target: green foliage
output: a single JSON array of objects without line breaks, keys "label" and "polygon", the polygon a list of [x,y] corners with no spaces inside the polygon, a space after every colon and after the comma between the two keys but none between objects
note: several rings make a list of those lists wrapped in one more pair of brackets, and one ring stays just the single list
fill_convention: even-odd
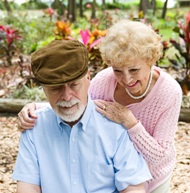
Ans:
[{"label": "green foliage", "polygon": [[50,18],[42,14],[38,16],[34,17],[31,17],[26,11],[25,13],[19,12],[21,13],[14,13],[3,18],[5,23],[15,27],[17,29],[19,29],[19,31],[22,36],[22,42],[17,42],[17,46],[21,52],[25,54],[29,54],[36,50],[41,43],[41,41],[47,40],[48,42],[48,39],[53,39],[53,32],[54,24]]},{"label": "green foliage", "polygon": [[156,9],[162,9],[164,4],[163,1],[159,0],[156,0]]},{"label": "green foliage", "polygon": [[135,8],[139,8],[138,7],[139,2],[137,1],[132,1],[134,2],[126,3],[122,3],[118,2],[112,3],[106,3],[106,8],[111,10],[115,9],[128,10],[129,10],[135,7]]},{"label": "green foliage", "polygon": [[166,17],[165,19],[159,19],[159,22],[157,26],[159,29],[166,29],[167,28],[168,29],[172,29],[175,25],[175,21],[170,19]]},{"label": "green foliage", "polygon": [[[20,6],[16,3],[13,1],[14,2],[9,2],[9,7],[10,5],[11,10],[19,10],[20,8]],[[6,10],[4,5],[2,0],[1,2],[0,0],[0,10]]]},{"label": "green foliage", "polygon": [[114,3],[106,3],[106,9],[111,9],[109,10],[118,9],[122,9],[123,8],[123,4],[122,4],[118,2]]},{"label": "green foliage", "polygon": [[[163,36],[164,44],[166,45],[165,54],[163,58],[159,62],[159,66],[168,66],[171,62],[168,61],[168,57],[175,58],[177,53],[179,54],[169,42],[167,46],[167,41],[171,38],[175,39],[178,35],[171,30],[176,26],[176,21],[183,16],[182,11],[176,11],[178,12],[168,10],[165,20],[160,19],[161,14],[160,11],[154,15],[151,10],[142,18],[137,11],[139,1],[133,1],[133,3],[123,4],[119,3],[113,4],[107,4],[107,8],[108,7],[115,10],[103,11],[105,12],[99,11],[96,12],[97,19],[91,19],[90,9],[84,12],[85,18],[77,18],[77,21],[69,25],[65,26],[64,22],[68,21],[65,15],[61,17],[56,14],[53,10],[45,11],[45,10],[34,12],[24,11],[14,12],[9,15],[0,15],[0,19],[4,25],[8,25],[11,27],[18,29],[23,39],[22,42],[15,42],[15,45],[20,54],[29,55],[36,50],[42,47],[50,42],[54,39],[58,37],[55,33],[57,27],[57,23],[59,20],[61,30],[59,35],[61,34],[60,38],[70,37],[74,39],[80,39],[80,31],[88,30],[90,35],[89,44],[87,45],[93,44],[93,41],[100,37],[96,35],[100,32],[106,30],[116,19],[125,18],[133,19],[134,18],[140,18],[145,20],[147,22],[152,24],[155,30],[159,29],[159,33]],[[37,87],[25,84],[28,81],[23,81],[22,86],[17,88],[13,96],[17,98],[25,98],[34,100],[38,100],[36,93],[41,97],[41,94],[36,91],[31,91]],[[98,48],[95,46],[89,51],[89,58],[93,65],[99,63],[98,66],[94,66],[95,72],[102,64]],[[157,2],[157,7],[162,6],[163,8],[163,4]],[[29,79],[32,77],[21,77],[24,79]],[[50,15],[49,11],[53,11]],[[67,33],[69,29],[71,33]],[[35,7],[29,7],[32,9]],[[63,37],[64,33],[66,36]],[[33,6],[34,2],[34,0],[32,5]],[[21,64],[24,66],[24,63]]]},{"label": "green foliage", "polygon": [[32,0],[34,1],[30,1],[22,4],[22,8],[23,7],[26,9],[31,10],[35,10],[44,9],[48,8],[48,5],[47,4],[40,1],[38,1]]},{"label": "green foliage", "polygon": [[42,88],[40,87],[38,87],[30,88],[24,85],[24,86],[20,88],[15,90],[13,93],[13,98],[25,99],[33,101],[45,101],[46,99],[46,97],[44,93]]},{"label": "green foliage", "polygon": [[188,83],[190,80],[190,12],[188,12],[186,16],[186,18],[177,21],[177,24],[173,30],[178,36],[178,38],[172,39],[171,37],[170,42],[175,49],[179,52],[175,54],[175,59],[169,58],[169,60],[173,65],[176,68],[180,69],[180,68],[184,69],[182,77],[182,79],[178,81],[182,82],[181,83],[182,89],[185,95],[186,94],[187,94],[190,88],[188,87]]},{"label": "green foliage", "polygon": [[10,2],[9,5],[12,11],[13,10],[19,10],[20,8],[20,4],[19,6],[16,2],[12,1],[14,2]]},{"label": "green foliage", "polygon": [[0,10],[4,10],[5,9],[4,6],[3,2],[1,0],[0,3]]},{"label": "green foliage", "polygon": [[53,36],[48,37],[47,39],[39,41],[37,44],[32,44],[33,47],[31,47],[31,53],[46,45],[50,43],[51,41],[55,39]]}]

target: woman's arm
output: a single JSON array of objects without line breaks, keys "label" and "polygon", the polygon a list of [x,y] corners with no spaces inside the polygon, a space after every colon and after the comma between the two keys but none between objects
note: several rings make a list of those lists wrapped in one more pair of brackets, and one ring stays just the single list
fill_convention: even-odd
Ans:
[{"label": "woman's arm", "polygon": [[[145,110],[141,109],[138,110],[139,113],[135,115],[126,107],[119,104],[118,103],[108,102],[100,100],[95,101],[97,107],[97,111],[101,113],[109,119],[113,121],[123,125],[128,131],[129,135],[138,151],[140,152],[147,161],[154,164],[157,163],[162,162],[162,160],[169,156],[173,156],[173,152],[170,152],[172,146],[173,146],[175,134],[177,129],[177,125],[180,111],[181,101],[181,92],[175,93],[171,99],[169,92],[168,99],[164,98],[158,101],[151,100],[146,106]],[[106,106],[106,109],[103,107]]]},{"label": "woman's arm", "polygon": [[34,127],[37,117],[35,113],[35,111],[36,109],[41,108],[47,106],[48,106],[49,103],[29,103],[25,105],[18,114],[18,129],[22,132],[26,131],[26,130]]}]

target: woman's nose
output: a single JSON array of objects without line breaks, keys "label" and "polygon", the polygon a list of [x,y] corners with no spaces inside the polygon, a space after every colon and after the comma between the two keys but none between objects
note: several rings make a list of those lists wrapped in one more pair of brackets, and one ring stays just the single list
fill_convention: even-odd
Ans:
[{"label": "woman's nose", "polygon": [[123,81],[126,85],[127,84],[131,83],[132,79],[132,78],[129,74],[125,73],[123,75]]}]

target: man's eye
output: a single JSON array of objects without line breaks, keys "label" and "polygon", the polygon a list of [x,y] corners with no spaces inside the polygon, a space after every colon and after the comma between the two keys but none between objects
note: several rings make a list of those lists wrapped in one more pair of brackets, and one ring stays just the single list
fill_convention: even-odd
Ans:
[{"label": "man's eye", "polygon": [[80,84],[71,84],[71,87],[76,87]]},{"label": "man's eye", "polygon": [[60,87],[53,87],[48,90],[52,91],[55,91],[60,89]]},{"label": "man's eye", "polygon": [[80,88],[80,84],[78,83],[74,83],[70,85],[70,88],[74,90],[78,90]]}]

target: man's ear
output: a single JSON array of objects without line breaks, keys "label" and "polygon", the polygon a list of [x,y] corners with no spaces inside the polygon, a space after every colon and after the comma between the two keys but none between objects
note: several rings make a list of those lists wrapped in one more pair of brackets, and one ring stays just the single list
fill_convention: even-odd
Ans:
[{"label": "man's ear", "polygon": [[87,79],[90,80],[90,70],[88,70],[87,75]]}]

